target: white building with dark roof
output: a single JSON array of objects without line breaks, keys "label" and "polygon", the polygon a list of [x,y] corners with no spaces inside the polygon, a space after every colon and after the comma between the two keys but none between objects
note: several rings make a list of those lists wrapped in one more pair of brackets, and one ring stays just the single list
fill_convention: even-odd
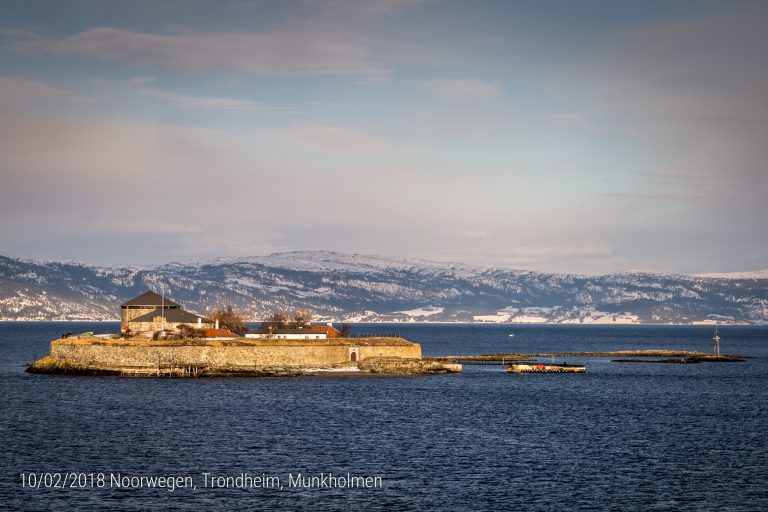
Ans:
[{"label": "white building with dark roof", "polygon": [[250,331],[245,334],[245,338],[268,339],[289,339],[293,340],[306,339],[327,339],[327,333],[322,331],[315,331],[311,329],[303,329],[282,329],[268,330]]}]

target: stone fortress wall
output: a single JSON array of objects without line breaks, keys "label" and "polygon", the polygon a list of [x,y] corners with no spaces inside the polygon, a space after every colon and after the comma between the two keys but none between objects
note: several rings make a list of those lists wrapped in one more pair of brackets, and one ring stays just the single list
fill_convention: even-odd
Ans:
[{"label": "stone fortress wall", "polygon": [[297,342],[276,344],[262,343],[258,344],[236,345],[136,344],[112,343],[108,341],[92,343],[73,343],[68,338],[51,343],[51,355],[54,359],[91,368],[153,368],[159,365],[190,366],[201,366],[221,368],[285,366],[302,368],[325,367],[374,358],[396,358],[421,359],[421,346],[415,343],[356,345],[343,342],[325,343],[307,343]]}]

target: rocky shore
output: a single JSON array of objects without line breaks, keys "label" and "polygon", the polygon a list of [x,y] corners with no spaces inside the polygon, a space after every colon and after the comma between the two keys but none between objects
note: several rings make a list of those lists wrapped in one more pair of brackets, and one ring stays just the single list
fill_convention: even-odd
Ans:
[{"label": "rocky shore", "polygon": [[325,340],[191,340],[108,339],[95,337],[73,337],[58,339],[51,343],[51,354],[31,364],[25,371],[36,374],[99,376],[165,377],[264,377],[341,374],[372,375],[426,375],[461,372],[461,365],[422,359],[419,345],[400,338],[356,338]]},{"label": "rocky shore", "polygon": [[447,364],[426,360],[366,360],[350,365],[309,368],[297,366],[251,366],[205,367],[197,366],[175,367],[160,366],[159,368],[118,366],[108,367],[75,363],[46,356],[27,367],[26,372],[35,374],[91,376],[167,377],[285,377],[315,375],[431,375],[461,372],[461,364]]}]

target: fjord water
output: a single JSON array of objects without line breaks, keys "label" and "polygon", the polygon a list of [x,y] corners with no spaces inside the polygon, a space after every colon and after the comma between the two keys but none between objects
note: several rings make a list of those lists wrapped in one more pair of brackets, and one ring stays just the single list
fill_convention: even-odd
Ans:
[{"label": "fjord water", "polygon": [[[68,509],[268,510],[291,509],[330,510],[768,510],[768,327],[722,327],[723,352],[754,356],[745,363],[697,364],[618,364],[601,357],[584,359],[588,372],[582,375],[507,375],[501,366],[465,367],[464,374],[426,377],[343,377],[187,379],[99,378],[23,374],[23,365],[47,353],[50,340],[67,331],[114,332],[118,324],[0,323],[0,434],[2,441],[0,502],[6,510]],[[657,348],[711,350],[712,328],[650,326],[366,325],[357,324],[353,333],[396,333],[422,344],[424,355],[505,352],[582,351]],[[129,475],[192,475],[199,484],[203,472],[234,477],[242,473],[275,475],[332,473],[382,477],[383,487],[375,489],[155,489],[22,489],[21,472],[118,472]]]}]

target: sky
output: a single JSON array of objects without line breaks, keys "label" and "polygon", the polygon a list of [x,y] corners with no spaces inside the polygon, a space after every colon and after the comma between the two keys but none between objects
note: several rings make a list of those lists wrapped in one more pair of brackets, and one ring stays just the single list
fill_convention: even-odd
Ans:
[{"label": "sky", "polygon": [[768,2],[657,1],[453,0],[117,1],[5,1],[0,4],[0,252],[13,257],[74,260],[120,265],[147,265],[300,250],[321,250],[418,258],[545,271],[595,274],[631,270],[687,273],[768,269]]}]

